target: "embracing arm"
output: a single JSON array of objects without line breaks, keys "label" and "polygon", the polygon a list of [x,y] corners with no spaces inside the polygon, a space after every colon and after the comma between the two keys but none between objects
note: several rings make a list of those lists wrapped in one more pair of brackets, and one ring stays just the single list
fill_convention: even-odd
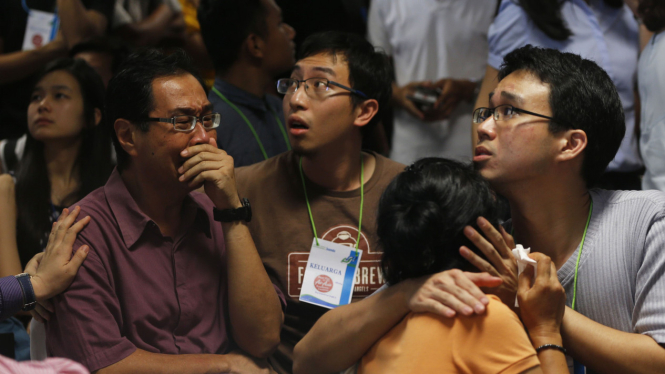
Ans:
[{"label": "embracing arm", "polygon": [[330,373],[343,370],[357,362],[372,345],[395,325],[410,311],[430,312],[453,318],[456,310],[468,316],[474,312],[472,305],[478,314],[484,312],[488,300],[474,283],[483,286],[495,286],[501,281],[486,274],[474,274],[464,273],[458,270],[450,270],[427,277],[404,281],[388,288],[384,291],[358,302],[336,308],[323,315],[304,338],[294,348],[294,373],[300,374],[309,373]]},{"label": "embracing arm", "polygon": [[561,331],[565,345],[572,356],[580,360],[587,366],[599,372],[614,373],[665,373],[665,348],[660,345],[650,336],[619,331],[596,322],[571,309],[566,307]]}]

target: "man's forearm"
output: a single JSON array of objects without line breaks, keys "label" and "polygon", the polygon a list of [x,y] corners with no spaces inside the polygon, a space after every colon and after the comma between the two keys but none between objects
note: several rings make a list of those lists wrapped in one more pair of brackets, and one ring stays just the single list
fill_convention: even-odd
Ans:
[{"label": "man's forearm", "polygon": [[0,84],[16,81],[26,77],[36,72],[40,69],[48,62],[60,57],[66,56],[67,49],[64,42],[60,41],[54,41],[38,49],[26,51],[19,51],[0,55]]},{"label": "man's forearm", "polygon": [[407,280],[363,300],[347,305],[338,307],[324,314],[316,323],[309,332],[296,346],[294,350],[294,374],[315,373],[319,374],[336,372],[346,369],[356,363],[373,344],[384,335],[410,311],[407,304],[407,289],[413,285],[413,281]]},{"label": "man's forearm", "polygon": [[246,224],[239,222],[223,223],[226,247],[228,292],[230,323],[235,341],[241,349],[256,357],[267,357],[276,348],[280,341],[280,332],[283,319],[280,300],[258,254],[254,243]]},{"label": "man's forearm", "polygon": [[69,48],[92,37],[104,35],[108,22],[104,15],[94,10],[87,10],[83,5],[81,0],[57,0],[58,10],[58,14],[60,18],[60,26],[66,40]]},{"label": "man's forearm", "polygon": [[186,373],[193,374],[220,373],[232,371],[232,355],[196,354],[172,355],[149,352],[138,349],[134,353],[120,361],[97,371],[98,374],[123,374],[127,373],[156,374],[177,374]]},{"label": "man's forearm", "polygon": [[639,334],[622,332],[600,324],[566,307],[565,313],[561,330],[565,345],[569,353],[576,359],[597,372],[604,373],[665,373],[665,349],[649,336]]}]

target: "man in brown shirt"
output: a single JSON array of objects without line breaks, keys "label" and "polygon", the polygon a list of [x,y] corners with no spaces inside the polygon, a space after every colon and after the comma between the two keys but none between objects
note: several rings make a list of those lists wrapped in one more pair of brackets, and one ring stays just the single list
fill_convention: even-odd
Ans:
[{"label": "man in brown shirt", "polygon": [[[286,295],[287,305],[281,345],[271,359],[274,370],[283,373],[291,373],[293,348],[320,316],[329,309],[298,301],[303,278],[315,231],[320,239],[359,248],[363,253],[356,277],[353,296],[356,301],[369,295],[384,283],[380,269],[381,254],[375,232],[376,209],[385,186],[405,167],[378,154],[361,150],[363,132],[378,121],[378,112],[387,108],[391,89],[390,67],[384,55],[376,52],[371,44],[356,35],[332,32],[310,36],[302,46],[302,55],[292,71],[291,78],[278,81],[278,91],[285,94],[283,104],[292,150],[260,163],[237,170],[238,190],[241,196],[250,198],[255,216],[249,227],[262,260],[270,276]],[[364,186],[362,200],[360,186],[361,174]],[[359,220],[362,202],[362,224]],[[310,220],[307,199],[311,208]]]},{"label": "man in brown shirt", "polygon": [[[47,324],[47,348],[51,355],[66,357],[82,363],[93,373],[208,373],[212,372],[267,373],[267,364],[260,359],[269,355],[277,345],[283,316],[278,295],[263,267],[245,222],[219,217],[242,206],[235,185],[232,157],[216,147],[216,131],[220,118],[213,112],[201,82],[194,75],[183,51],[166,56],[155,50],[148,50],[129,57],[119,72],[109,83],[107,110],[118,157],[118,166],[104,187],[94,191],[78,203],[84,216],[89,215],[92,221],[78,237],[75,248],[85,244],[91,247],[87,259],[68,291],[54,299],[55,315]],[[203,185],[206,194],[191,191]]]}]

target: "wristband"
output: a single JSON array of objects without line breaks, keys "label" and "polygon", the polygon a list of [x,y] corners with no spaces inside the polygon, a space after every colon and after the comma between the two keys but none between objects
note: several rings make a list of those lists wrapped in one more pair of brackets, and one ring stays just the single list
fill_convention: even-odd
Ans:
[{"label": "wristband", "polygon": [[561,346],[554,344],[545,344],[536,348],[536,352],[539,353],[540,353],[540,351],[547,349],[555,349],[560,351],[565,354],[567,354],[567,352],[565,348]]},{"label": "wristband", "polygon": [[35,294],[32,285],[31,280],[31,276],[27,273],[22,273],[15,276],[18,281],[20,286],[23,293],[23,297],[24,305],[22,309],[24,311],[30,311],[35,308],[37,303]]}]

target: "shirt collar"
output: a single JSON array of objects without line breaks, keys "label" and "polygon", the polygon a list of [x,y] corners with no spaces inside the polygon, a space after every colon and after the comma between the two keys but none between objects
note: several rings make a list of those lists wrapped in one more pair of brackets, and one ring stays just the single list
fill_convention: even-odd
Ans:
[{"label": "shirt collar", "polygon": [[[104,187],[106,198],[109,205],[119,227],[124,243],[127,248],[131,248],[139,239],[147,227],[152,226],[156,227],[156,223],[141,211],[136,202],[129,192],[116,167]],[[203,231],[207,237],[211,237],[210,228],[210,222],[204,208],[197,199],[190,193],[185,200],[186,207],[190,206],[196,210],[193,223],[190,229],[197,229]]]},{"label": "shirt collar", "polygon": [[[215,80],[214,87],[218,90],[230,101],[237,105],[241,105],[247,107],[265,112],[268,110],[265,98],[260,98],[229,83],[218,77]],[[213,92],[213,94],[217,96],[217,94]]]}]

